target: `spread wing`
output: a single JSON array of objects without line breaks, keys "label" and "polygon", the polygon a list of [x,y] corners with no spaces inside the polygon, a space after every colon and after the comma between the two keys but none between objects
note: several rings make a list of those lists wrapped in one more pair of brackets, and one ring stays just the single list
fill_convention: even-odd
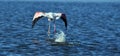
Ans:
[{"label": "spread wing", "polygon": [[33,18],[32,23],[32,28],[33,28],[36,22],[44,16],[39,14],[42,14],[40,12],[36,12]]},{"label": "spread wing", "polygon": [[64,14],[62,14],[60,18],[63,20],[66,28],[67,30],[67,22],[66,15]]}]

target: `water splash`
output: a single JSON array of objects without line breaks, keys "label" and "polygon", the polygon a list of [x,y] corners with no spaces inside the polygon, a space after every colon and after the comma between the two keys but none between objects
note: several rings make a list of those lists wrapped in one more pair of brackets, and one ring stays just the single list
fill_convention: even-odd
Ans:
[{"label": "water splash", "polygon": [[66,41],[65,37],[66,37],[65,33],[61,30],[59,30],[55,35],[55,42],[65,42]]}]

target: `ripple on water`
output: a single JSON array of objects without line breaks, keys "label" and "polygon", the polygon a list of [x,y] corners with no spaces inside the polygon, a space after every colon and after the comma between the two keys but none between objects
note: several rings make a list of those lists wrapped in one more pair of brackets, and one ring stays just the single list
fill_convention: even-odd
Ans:
[{"label": "ripple on water", "polygon": [[[73,3],[63,3],[55,2],[57,3],[51,2],[1,2],[0,0],[0,7],[1,5],[0,12],[0,52],[0,56],[119,56],[120,54],[120,47],[119,36],[120,38],[119,30],[120,26],[119,17],[120,14],[119,9],[120,4],[118,3]],[[36,11],[43,11],[50,12],[48,11],[58,12],[62,12],[66,14],[68,22],[68,28],[67,33],[64,27],[63,28],[64,24],[61,20],[56,21],[57,26],[57,29],[63,30],[66,33],[67,37],[66,36],[67,41],[75,43],[79,43],[79,45],[71,46],[52,46],[46,41],[45,40],[47,36],[48,24],[45,23],[48,22],[47,19],[42,19],[38,22],[37,23],[34,28],[31,28],[32,17]],[[50,8],[51,6],[51,9],[48,8],[48,3]],[[53,29],[52,27],[50,28]],[[51,31],[52,34],[52,30]]]}]

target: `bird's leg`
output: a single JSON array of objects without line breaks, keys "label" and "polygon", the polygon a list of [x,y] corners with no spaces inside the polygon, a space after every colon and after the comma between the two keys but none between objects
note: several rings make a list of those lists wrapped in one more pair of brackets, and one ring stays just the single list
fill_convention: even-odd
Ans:
[{"label": "bird's leg", "polygon": [[56,32],[56,28],[55,19],[54,22],[54,35]]},{"label": "bird's leg", "polygon": [[49,21],[48,33],[48,37],[50,38],[50,23]]}]

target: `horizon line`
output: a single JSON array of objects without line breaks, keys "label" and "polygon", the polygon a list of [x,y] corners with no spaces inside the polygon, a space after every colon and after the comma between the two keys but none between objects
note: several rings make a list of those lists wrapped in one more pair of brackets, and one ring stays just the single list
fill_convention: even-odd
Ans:
[{"label": "horizon line", "polygon": [[[25,2],[84,2],[87,3],[87,2],[96,2],[96,3],[111,2],[114,3],[115,2],[116,3],[117,2],[117,3],[120,3],[120,1],[114,1],[114,2],[113,1],[44,1],[44,0],[41,0],[41,1],[38,0],[36,1],[34,0],[34,1],[33,0],[27,0],[27,1],[24,0],[17,0],[18,2],[25,1]],[[2,1],[9,2],[8,0],[2,0]],[[11,1],[16,1],[16,0],[10,0],[10,3]],[[1,1],[1,0],[0,0]]]}]

